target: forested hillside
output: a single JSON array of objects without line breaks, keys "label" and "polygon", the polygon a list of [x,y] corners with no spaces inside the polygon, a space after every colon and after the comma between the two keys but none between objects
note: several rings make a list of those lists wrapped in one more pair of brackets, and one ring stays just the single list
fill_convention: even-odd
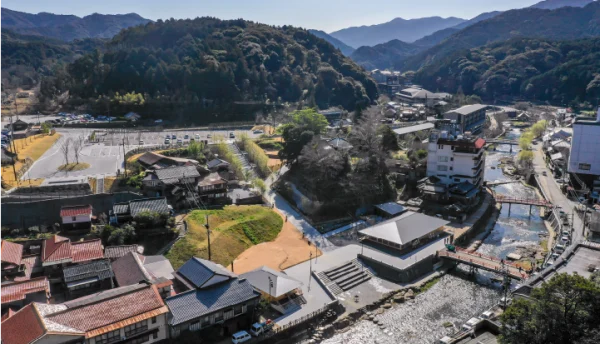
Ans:
[{"label": "forested hillside", "polygon": [[95,13],[82,18],[72,15],[58,15],[50,13],[42,13],[34,14],[15,11],[3,7],[1,11],[2,19],[1,24],[3,29],[9,29],[15,32],[28,35],[36,35],[58,39],[66,41],[71,41],[76,39],[95,38],[111,38],[121,30],[129,27],[148,23],[150,20],[143,18],[135,13],[112,15],[108,15]]},{"label": "forested hillside", "polygon": [[460,91],[466,94],[474,93],[489,99],[506,95],[534,100],[549,101],[560,104],[587,101],[596,105],[600,99],[600,37],[571,41],[556,41],[526,38],[516,38],[508,41],[495,43],[461,52],[423,68],[415,74],[414,81],[427,88],[454,93]]},{"label": "forested hillside", "polygon": [[43,96],[50,96],[68,90],[73,102],[85,103],[110,101],[113,106],[117,102],[115,94],[138,93],[144,100],[132,105],[137,111],[150,116],[184,112],[183,117],[225,114],[217,119],[195,118],[193,120],[230,120],[232,115],[231,104],[252,103],[265,105],[283,102],[301,102],[305,105],[325,108],[338,105],[350,110],[367,106],[377,97],[376,84],[364,71],[330,44],[305,30],[289,26],[274,27],[241,20],[226,21],[213,18],[199,18],[192,20],[170,20],[153,23],[124,30],[112,39],[105,54],[97,53],[89,54],[69,65],[64,72],[44,81],[41,91]]},{"label": "forested hillside", "polygon": [[403,42],[399,40],[393,40],[386,43],[376,45],[372,47],[367,46],[363,46],[354,51],[350,56],[354,61],[368,70],[372,70],[377,68],[381,69],[394,68],[397,64],[402,62],[406,58],[415,54],[425,49],[414,44]]},{"label": "forested hillside", "polygon": [[325,40],[330,43],[335,47],[339,49],[345,56],[349,56],[356,50],[343,42],[320,30],[311,30],[313,29],[309,30],[308,31],[316,36]]},{"label": "forested hillside", "polygon": [[4,89],[10,89],[19,87],[27,89],[35,86],[39,83],[41,75],[50,75],[55,65],[67,62],[72,62],[74,59],[103,45],[104,41],[97,39],[92,39],[78,40],[68,43],[62,41],[39,36],[31,36],[18,34],[9,30],[2,30],[2,37],[1,44],[2,54],[1,58],[2,70],[2,84]]},{"label": "forested hillside", "polygon": [[476,23],[452,35],[439,44],[406,60],[403,66],[405,70],[416,70],[428,64],[443,60],[457,51],[468,49],[497,41],[502,41],[517,37],[536,37],[561,40],[585,38],[600,35],[600,2],[593,2],[583,8],[571,7],[565,7],[554,10],[531,8],[507,11],[487,20]]}]

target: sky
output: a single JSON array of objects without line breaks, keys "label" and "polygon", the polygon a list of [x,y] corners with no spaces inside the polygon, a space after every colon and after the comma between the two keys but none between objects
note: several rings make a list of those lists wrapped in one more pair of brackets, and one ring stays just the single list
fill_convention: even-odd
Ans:
[{"label": "sky", "polygon": [[428,0],[424,1],[406,0],[270,0],[105,0],[98,1],[81,0],[3,0],[1,6],[13,10],[31,13],[48,12],[59,14],[74,14],[78,16],[84,16],[95,12],[105,14],[119,14],[135,12],[143,17],[153,20],[174,18],[179,19],[211,16],[223,19],[232,19],[241,18],[272,25],[291,25],[311,29],[317,29],[329,32],[352,26],[372,25],[386,22],[398,17],[406,19],[426,17],[431,16],[471,18],[481,13],[497,10],[506,10],[526,7],[538,2],[540,0]]}]

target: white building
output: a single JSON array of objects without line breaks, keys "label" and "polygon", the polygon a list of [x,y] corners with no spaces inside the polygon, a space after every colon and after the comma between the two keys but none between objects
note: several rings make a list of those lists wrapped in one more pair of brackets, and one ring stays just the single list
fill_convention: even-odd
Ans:
[{"label": "white building", "polygon": [[63,206],[60,212],[60,216],[62,220],[62,226],[63,230],[73,230],[90,229],[91,225],[92,215],[92,206],[88,204],[89,205]]},{"label": "white building", "polygon": [[484,150],[485,140],[481,138],[461,135],[454,136],[445,131],[435,131],[430,135],[428,151],[427,172],[428,177],[436,176],[442,184],[449,186],[466,182],[471,184],[478,188],[482,187],[485,163],[485,157]]},{"label": "white building", "polygon": [[600,176],[600,154],[599,150],[600,134],[600,109],[599,107],[596,119],[592,120],[576,118],[573,124],[573,133],[571,145],[571,150],[569,158],[568,171],[574,173]]}]

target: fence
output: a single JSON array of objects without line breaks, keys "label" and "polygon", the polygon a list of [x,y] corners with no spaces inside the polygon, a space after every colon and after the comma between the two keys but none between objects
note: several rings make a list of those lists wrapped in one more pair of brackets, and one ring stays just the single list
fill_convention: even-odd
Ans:
[{"label": "fence", "polygon": [[272,339],[276,336],[283,336],[287,332],[301,325],[306,324],[316,318],[320,315],[325,313],[339,302],[336,300],[321,308],[306,315],[298,319],[292,321],[282,326],[277,326],[270,332],[265,336],[263,340]]}]

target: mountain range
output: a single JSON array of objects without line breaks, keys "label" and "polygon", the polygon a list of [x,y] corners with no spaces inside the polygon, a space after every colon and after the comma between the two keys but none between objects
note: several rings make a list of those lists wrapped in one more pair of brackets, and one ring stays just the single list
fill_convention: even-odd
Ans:
[{"label": "mountain range", "polygon": [[389,22],[368,26],[352,27],[329,33],[329,35],[339,40],[352,47],[357,48],[363,46],[372,46],[390,41],[396,39],[406,42],[411,42],[440,30],[457,25],[465,21],[465,19],[451,17],[447,18],[435,17],[425,17],[427,18],[410,19],[396,18]]},{"label": "mountain range", "polygon": [[309,29],[311,30],[307,30],[314,35],[327,41],[337,48],[346,56],[349,56],[356,50],[339,40],[335,38],[323,31],[319,30],[315,30]]},{"label": "mountain range", "polygon": [[9,29],[17,33],[28,35],[36,35],[54,38],[66,41],[71,41],[75,39],[92,38],[111,38],[124,28],[145,24],[151,21],[142,17],[135,13],[112,15],[107,15],[95,13],[82,18],[74,15],[60,15],[42,12],[43,13],[33,14],[15,11],[5,8],[1,8],[1,27],[4,29]]}]

